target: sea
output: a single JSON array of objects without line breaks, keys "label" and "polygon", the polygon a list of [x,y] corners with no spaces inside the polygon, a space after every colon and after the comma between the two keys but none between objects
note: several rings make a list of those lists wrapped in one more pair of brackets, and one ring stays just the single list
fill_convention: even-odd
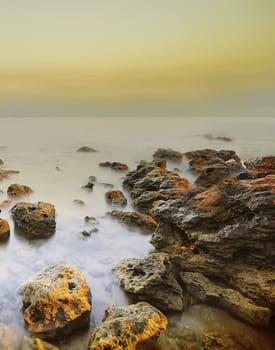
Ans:
[{"label": "sea", "polygon": [[[120,286],[112,267],[123,258],[142,258],[154,249],[150,242],[150,235],[129,229],[110,219],[105,213],[113,209],[105,200],[106,184],[112,184],[114,189],[123,190],[129,202],[123,210],[133,210],[129,194],[121,187],[125,173],[98,166],[101,161],[116,161],[126,163],[130,169],[134,169],[141,160],[152,160],[154,152],[159,148],[169,148],[182,152],[206,148],[217,149],[234,149],[243,161],[266,155],[275,155],[275,118],[260,117],[254,118],[226,117],[55,117],[14,117],[0,118],[0,157],[3,161],[2,169],[20,171],[0,182],[0,202],[8,199],[7,188],[12,183],[27,185],[33,189],[33,193],[23,198],[17,199],[8,207],[2,207],[0,217],[9,221],[11,229],[9,241],[0,243],[0,322],[10,326],[20,334],[29,335],[24,323],[21,306],[20,286],[48,266],[59,263],[69,264],[81,270],[85,275],[92,292],[92,307],[90,329],[78,331],[67,337],[58,344],[61,350],[86,349],[90,334],[95,326],[100,323],[106,307],[111,304],[126,305],[131,302]],[[262,331],[243,323],[229,315],[226,311],[203,305],[195,305],[179,314],[169,316],[169,332],[160,339],[157,349],[163,350],[192,349],[192,337],[201,332],[227,332],[254,344],[252,349],[271,350],[275,348],[272,330]],[[51,238],[30,240],[16,230],[10,213],[11,206],[22,200],[29,202],[43,201],[53,203],[56,209],[56,232]],[[176,165],[181,175],[193,181],[193,175],[188,169],[188,161],[185,159]],[[83,231],[91,229],[91,224],[84,221],[86,216],[96,217],[98,231],[88,236],[83,235]],[[98,179],[92,191],[83,188],[88,182],[90,176],[94,176]],[[98,152],[84,153],[76,151],[83,146],[93,147]],[[230,138],[231,142],[217,139],[218,136]],[[168,162],[169,170],[175,168],[175,164]],[[79,205],[75,200],[85,201],[85,205]]]}]

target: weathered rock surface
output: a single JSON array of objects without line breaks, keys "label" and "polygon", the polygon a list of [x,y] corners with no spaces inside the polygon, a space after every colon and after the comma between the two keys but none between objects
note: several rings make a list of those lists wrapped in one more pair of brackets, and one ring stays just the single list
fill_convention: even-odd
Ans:
[{"label": "weathered rock surface", "polygon": [[3,350],[58,350],[58,348],[38,338],[31,338],[21,335],[17,334],[11,329],[5,325],[1,324],[0,325],[0,349]]},{"label": "weathered rock surface", "polygon": [[105,198],[108,203],[112,205],[119,206],[125,206],[127,203],[127,199],[124,195],[122,191],[118,190],[112,190],[105,193]]},{"label": "weathered rock surface", "polygon": [[31,334],[36,335],[43,339],[51,339],[68,334],[73,330],[89,325],[91,306],[91,293],[86,281],[85,277],[79,270],[68,265],[58,264],[49,267],[44,270],[31,281],[21,287],[22,299],[22,307],[25,321]]},{"label": "weathered rock surface", "polygon": [[256,305],[252,300],[245,297],[240,293],[238,291],[220,286],[212,282],[202,274],[197,272],[185,272],[180,274],[182,282],[188,293],[194,297],[199,301],[209,303],[212,305],[220,306],[228,310],[236,316],[256,326],[265,327],[269,324],[271,316],[271,310],[266,307]]},{"label": "weathered rock surface", "polygon": [[127,306],[109,306],[106,310],[101,324],[94,329],[90,339],[88,350],[125,350],[148,349],[148,345],[154,344],[157,339],[167,328],[167,319],[161,312],[147,303],[143,302],[139,302],[139,303]]},{"label": "weathered rock surface", "polygon": [[131,228],[136,229],[136,228],[141,230],[141,231],[150,233],[154,232],[158,224],[157,223],[151,216],[142,214],[138,212],[135,211],[131,212],[127,212],[115,210],[112,210],[114,211],[108,213],[111,217],[126,225],[131,229]]},{"label": "weathered rock surface", "polygon": [[7,170],[1,169],[0,172],[0,180],[6,179],[10,177],[11,174],[18,174],[19,172],[20,171],[11,170]]},{"label": "weathered rock surface", "polygon": [[114,170],[123,171],[127,171],[129,169],[127,164],[118,162],[114,162],[106,161],[105,162],[101,162],[100,161],[99,166],[104,167],[109,167]]},{"label": "weathered rock surface", "polygon": [[132,258],[134,259],[122,259],[114,268],[119,278],[121,284],[125,291],[134,295],[137,300],[148,301],[153,305],[164,311],[182,311],[184,307],[184,299],[181,287],[175,278],[172,271],[172,267],[167,254],[159,253],[153,253],[142,259]]},{"label": "weathered rock surface", "polygon": [[49,203],[41,202],[34,203],[18,202],[11,210],[12,216],[17,226],[21,229],[31,237],[34,238],[40,238],[47,237],[54,234],[56,226],[55,217],[55,209],[53,205]]},{"label": "weathered rock surface", "polygon": [[98,151],[93,148],[87,146],[83,146],[81,147],[76,151],[79,152],[96,152]]},{"label": "weathered rock surface", "polygon": [[7,194],[12,197],[16,197],[20,196],[27,195],[33,192],[33,191],[29,186],[17,184],[12,184],[8,187],[7,192]]},{"label": "weathered rock surface", "polygon": [[268,175],[275,175],[275,156],[266,156],[268,157],[263,157],[255,159],[255,160],[244,162],[245,166],[248,170],[251,177],[254,178],[260,178],[264,177]]},{"label": "weathered rock surface", "polygon": [[222,150],[218,151],[210,149],[203,149],[194,151],[186,152],[185,155],[190,160],[189,165],[192,170],[199,175],[195,182],[198,186],[206,186],[206,187],[219,182],[223,179],[241,171],[242,167],[240,158],[236,155],[235,151],[229,150]]},{"label": "weathered rock surface", "polygon": [[0,218],[0,241],[8,239],[10,235],[10,227],[8,221]]},{"label": "weathered rock surface", "polygon": [[183,157],[183,153],[170,149],[166,149],[160,148],[153,154],[153,158],[156,159],[165,159],[175,161],[181,161]]}]

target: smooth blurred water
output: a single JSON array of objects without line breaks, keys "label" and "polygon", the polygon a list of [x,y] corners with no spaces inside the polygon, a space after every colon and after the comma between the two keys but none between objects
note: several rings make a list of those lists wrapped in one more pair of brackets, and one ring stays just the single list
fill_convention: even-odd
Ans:
[{"label": "smooth blurred water", "polygon": [[[6,190],[11,183],[29,185],[34,191],[31,195],[18,201],[24,200],[29,202],[44,201],[54,203],[57,213],[57,227],[55,235],[48,239],[31,241],[14,231],[13,221],[10,216],[9,208],[2,208],[1,217],[8,220],[11,226],[11,235],[8,242],[0,244],[0,321],[15,328],[21,333],[27,333],[20,308],[21,299],[17,289],[21,284],[49,265],[62,262],[75,266],[85,274],[93,295],[93,310],[91,316],[91,329],[100,321],[105,308],[109,304],[128,304],[127,298],[120,288],[116,277],[111,270],[113,264],[126,257],[143,257],[153,248],[149,242],[150,237],[137,231],[131,231],[106,217],[105,213],[112,209],[105,201],[104,195],[107,190],[103,185],[96,184],[92,192],[82,189],[91,175],[97,176],[98,182],[113,184],[115,189],[122,189],[123,173],[97,166],[99,162],[108,160],[126,162],[131,170],[135,167],[141,159],[150,160],[157,147],[170,148],[183,152],[202,148],[225,149],[234,149],[243,160],[275,153],[274,137],[275,133],[275,119],[269,118],[150,118],[106,118],[1,118],[0,158],[4,160],[3,169],[19,170],[21,172],[0,183],[0,202],[7,199]],[[78,332],[64,342],[61,349],[72,350],[80,349],[87,343],[89,332]],[[98,219],[98,232],[86,238],[81,233],[84,229],[88,231],[91,227],[84,219],[85,215],[94,216]],[[180,167],[181,175],[193,179],[187,168],[187,160],[179,164],[168,163],[170,168]],[[202,135],[207,134],[232,137],[233,142],[211,141]],[[184,312],[182,318],[176,318],[176,324],[190,322],[190,327],[199,314],[187,317]],[[76,150],[85,145],[98,149],[96,153],[81,153]],[[217,316],[212,325],[225,322],[224,316]],[[85,200],[86,206],[80,206],[74,203],[74,199]],[[261,335],[253,329],[253,336],[260,339]],[[162,349],[174,349],[166,344]],[[132,209],[130,202],[125,210]],[[251,328],[245,327],[245,333]]]}]

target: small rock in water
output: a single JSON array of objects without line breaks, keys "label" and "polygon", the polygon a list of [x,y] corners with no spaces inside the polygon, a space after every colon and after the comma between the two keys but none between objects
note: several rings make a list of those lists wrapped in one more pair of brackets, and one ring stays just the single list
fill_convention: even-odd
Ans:
[{"label": "small rock in water", "polygon": [[98,224],[99,223],[97,219],[95,217],[91,216],[85,216],[84,220],[85,220],[86,223],[94,224]]},{"label": "small rock in water", "polygon": [[9,238],[10,234],[10,227],[8,221],[4,220],[5,219],[0,219],[0,241],[7,240]]},{"label": "small rock in water", "polygon": [[206,138],[210,140],[215,140],[229,142],[233,140],[232,138],[225,136],[214,136],[211,134],[204,134],[206,135],[202,135]]},{"label": "small rock in water", "polygon": [[86,205],[85,201],[79,199],[75,199],[72,201],[76,204],[80,205],[81,206],[85,206]]},{"label": "small rock in water", "polygon": [[8,207],[10,206],[15,202],[12,200],[7,199],[8,200],[5,200],[0,203],[0,207]]},{"label": "small rock in water", "polygon": [[171,149],[166,149],[160,148],[153,154],[153,158],[156,159],[165,159],[175,161],[181,161],[183,157],[183,153],[181,152],[175,151]]},{"label": "small rock in water", "polygon": [[120,206],[124,206],[127,204],[127,200],[122,191],[118,190],[112,190],[105,193],[105,195],[106,201],[110,204]]},{"label": "small rock in water", "polygon": [[89,153],[93,152],[97,152],[98,151],[93,148],[87,146],[83,146],[81,147],[76,151],[79,152],[88,152],[86,153],[91,152]]},{"label": "small rock in water", "polygon": [[90,236],[94,233],[97,233],[98,231],[98,227],[97,229],[96,227],[88,231],[86,230],[82,231],[82,235],[85,236]]},{"label": "small rock in water", "polygon": [[17,184],[12,184],[8,187],[7,192],[7,194],[12,197],[14,197],[26,195],[32,193],[33,191],[29,186]]},{"label": "small rock in water", "polygon": [[125,163],[115,162],[106,161],[104,162],[99,163],[99,166],[104,167],[110,167],[112,169],[122,171],[127,171],[129,169],[127,165]]}]

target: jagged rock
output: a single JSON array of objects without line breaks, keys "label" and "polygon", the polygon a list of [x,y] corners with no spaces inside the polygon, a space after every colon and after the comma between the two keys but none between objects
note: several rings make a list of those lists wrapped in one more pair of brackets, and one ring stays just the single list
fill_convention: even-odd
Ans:
[{"label": "jagged rock", "polygon": [[3,350],[58,350],[58,348],[57,347],[42,340],[38,338],[31,338],[15,333],[15,331],[5,325],[1,324],[0,325],[0,349]]},{"label": "jagged rock", "polygon": [[229,150],[222,150],[218,151],[210,149],[203,149],[194,151],[186,152],[185,155],[190,160],[189,165],[192,170],[199,175],[195,182],[198,186],[209,186],[216,183],[220,182],[222,179],[227,177],[242,169],[241,159],[236,155],[235,151]]},{"label": "jagged rock", "polygon": [[116,162],[104,161],[106,162],[101,162],[100,161],[99,166],[104,167],[110,167],[112,169],[122,171],[127,171],[129,169],[127,165],[124,163]]},{"label": "jagged rock", "polygon": [[167,328],[167,319],[160,311],[147,303],[143,302],[139,302],[139,303],[127,306],[109,306],[106,310],[101,324],[94,329],[89,342],[88,350],[126,350],[147,349],[149,345],[154,344],[157,339]]},{"label": "jagged rock", "polygon": [[5,219],[0,219],[0,241],[8,239],[10,235],[10,227],[8,221],[4,220]]},{"label": "jagged rock", "polygon": [[73,330],[89,325],[91,306],[91,293],[86,281],[85,277],[79,270],[68,265],[58,264],[49,267],[44,270],[31,281],[22,286],[20,290],[23,295],[22,309],[24,314],[24,318],[29,330],[32,334],[36,335],[43,339],[51,339],[68,334]]},{"label": "jagged rock", "polygon": [[153,158],[156,159],[165,159],[175,161],[181,161],[183,157],[183,153],[176,151],[175,151],[171,149],[166,149],[160,148],[153,154]]},{"label": "jagged rock", "polygon": [[33,203],[19,202],[11,209],[12,216],[17,226],[21,229],[31,237],[34,238],[47,237],[54,234],[56,225],[55,218],[55,209],[52,204],[43,202]]},{"label": "jagged rock", "polygon": [[9,178],[10,175],[13,174],[18,174],[19,172],[20,171],[9,170],[5,170],[1,169],[0,172],[0,180],[6,179]]},{"label": "jagged rock", "polygon": [[256,326],[265,327],[269,325],[271,315],[271,311],[269,308],[256,305],[252,300],[245,297],[239,292],[232,289],[220,286],[212,282],[200,273],[194,272],[185,272],[180,274],[183,283],[189,294],[190,294],[198,300],[205,303],[209,303],[212,305],[220,306],[226,309],[234,315]]},{"label": "jagged rock", "polygon": [[118,206],[124,206],[127,204],[127,200],[122,191],[118,190],[112,190],[105,193],[105,195],[106,201],[110,204]]},{"label": "jagged rock", "polygon": [[98,151],[93,148],[87,146],[83,146],[81,147],[76,151],[79,152],[96,152]]},{"label": "jagged rock", "polygon": [[114,268],[119,278],[121,284],[125,291],[132,294],[139,300],[144,300],[165,311],[182,311],[184,306],[183,294],[180,286],[172,273],[172,267],[167,254],[157,253],[153,253],[142,259],[122,259]]},{"label": "jagged rock", "polygon": [[137,228],[145,232],[151,233],[154,232],[158,224],[157,223],[151,216],[142,214],[135,211],[133,212],[122,212],[124,211],[112,210],[114,211],[108,213],[111,217],[119,221],[124,224],[126,224],[129,228],[133,228],[135,229]]},{"label": "jagged rock", "polygon": [[249,170],[249,173],[252,178],[260,178],[264,177],[268,175],[275,175],[275,156],[268,156],[264,157],[258,158],[257,159],[250,161],[244,162],[245,167]]},{"label": "jagged rock", "polygon": [[32,193],[33,191],[29,186],[17,184],[12,184],[8,187],[7,192],[7,194],[12,197],[14,197],[26,195]]}]

